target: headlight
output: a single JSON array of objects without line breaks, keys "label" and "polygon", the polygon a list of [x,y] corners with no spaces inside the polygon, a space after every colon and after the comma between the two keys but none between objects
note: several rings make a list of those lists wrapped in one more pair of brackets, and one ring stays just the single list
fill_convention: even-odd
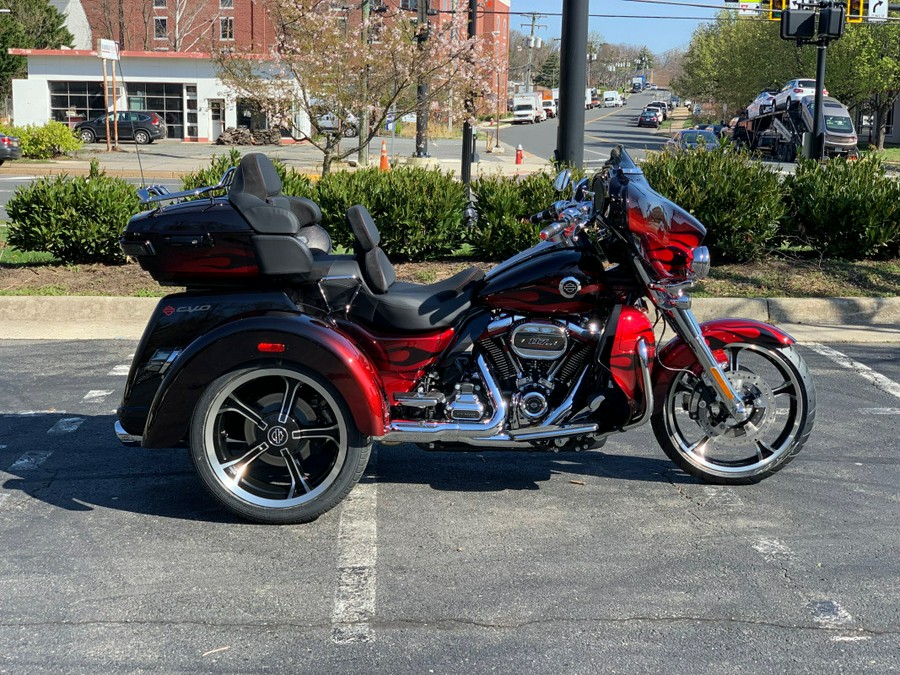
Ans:
[{"label": "headlight", "polygon": [[692,269],[698,281],[707,277],[710,271],[711,265],[711,260],[709,250],[706,246],[700,246],[694,248],[692,252]]}]

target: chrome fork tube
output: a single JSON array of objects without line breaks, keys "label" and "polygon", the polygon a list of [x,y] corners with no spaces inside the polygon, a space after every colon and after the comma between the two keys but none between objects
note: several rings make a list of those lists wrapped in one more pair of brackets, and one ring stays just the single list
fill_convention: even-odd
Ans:
[{"label": "chrome fork tube", "polygon": [[746,408],[743,402],[730,383],[723,369],[717,361],[702,335],[702,331],[693,313],[689,308],[667,306],[661,305],[660,308],[667,317],[675,330],[685,341],[697,358],[715,391],[728,410],[735,418],[740,419],[746,416]]}]

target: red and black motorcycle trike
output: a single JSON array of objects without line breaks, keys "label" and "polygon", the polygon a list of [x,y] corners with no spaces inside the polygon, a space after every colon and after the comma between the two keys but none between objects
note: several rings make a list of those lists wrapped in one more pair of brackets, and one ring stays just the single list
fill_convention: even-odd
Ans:
[{"label": "red and black motorcycle trike", "polygon": [[[767,323],[724,318],[699,324],[691,311],[690,290],[711,268],[704,227],[685,211],[655,192],[626,152],[618,147],[605,168],[574,185],[567,170],[555,182],[562,199],[531,219],[546,223],[539,243],[484,273],[474,268],[428,286],[400,282],[381,247],[378,229],[364,206],[351,207],[346,216],[355,238],[354,255],[334,255],[318,206],[310,200],[284,196],[273,164],[261,153],[248,154],[215,187],[175,194],[159,187],[142,190],[142,199],[153,208],[132,217],[120,243],[158,282],[188,289],[159,301],[135,353],[116,426],[121,441],[157,449],[187,443],[198,474],[209,491],[236,515],[267,523],[308,522],[337,504],[353,488],[366,466],[373,441],[415,443],[424,449],[585,450],[601,445],[609,436],[649,422],[663,451],[683,470],[708,482],[733,485],[758,482],[783,468],[800,450],[812,430],[816,399],[809,371],[789,335]],[[658,349],[654,321],[671,326],[676,336]]]}]

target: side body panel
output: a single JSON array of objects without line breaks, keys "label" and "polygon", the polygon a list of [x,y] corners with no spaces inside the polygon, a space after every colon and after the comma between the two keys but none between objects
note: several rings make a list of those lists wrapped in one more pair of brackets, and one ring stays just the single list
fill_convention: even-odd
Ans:
[{"label": "side body panel", "polygon": [[637,345],[640,338],[645,341],[651,363],[655,352],[655,338],[652,326],[647,314],[634,307],[629,306],[622,309],[615,331],[610,359],[610,369],[614,380],[633,405],[637,398],[638,394],[645,395],[645,392],[640,392],[642,387],[640,379],[639,362],[637,354]]},{"label": "side body panel", "polygon": [[[199,337],[180,354],[163,380],[151,405],[143,435],[142,446],[147,447],[170,447],[186,437],[195,406],[206,387],[219,376],[237,368],[261,364],[296,365],[315,371],[331,382],[345,400],[361,434],[381,437],[389,420],[381,378],[368,357],[343,333],[326,323],[302,315],[291,317],[263,317],[249,318],[229,323]],[[283,345],[282,351],[275,353],[259,351],[259,343]]]}]

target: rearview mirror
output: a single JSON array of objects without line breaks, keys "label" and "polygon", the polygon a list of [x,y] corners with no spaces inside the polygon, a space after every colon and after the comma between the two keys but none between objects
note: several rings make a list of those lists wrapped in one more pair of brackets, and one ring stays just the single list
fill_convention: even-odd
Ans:
[{"label": "rearview mirror", "polygon": [[568,191],[571,183],[571,170],[567,168],[559,173],[554,182],[553,186],[556,191],[560,193]]}]

